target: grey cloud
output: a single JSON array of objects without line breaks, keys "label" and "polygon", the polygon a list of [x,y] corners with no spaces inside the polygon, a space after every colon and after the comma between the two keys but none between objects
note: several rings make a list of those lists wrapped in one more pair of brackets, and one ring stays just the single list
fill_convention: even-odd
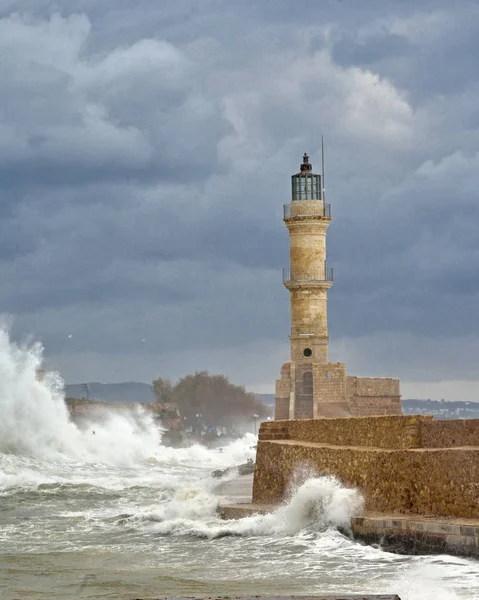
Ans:
[{"label": "grey cloud", "polygon": [[[341,336],[348,331],[360,336],[376,331],[400,331],[428,337],[440,333],[445,336],[479,334],[476,312],[477,294],[479,290],[476,274],[479,268],[477,244],[477,226],[479,211],[474,191],[479,185],[476,167],[477,155],[472,157],[452,156],[435,165],[425,165],[403,185],[387,194],[387,211],[372,216],[370,222],[356,237],[358,252],[347,257],[342,263],[346,270],[338,283],[336,312],[332,313],[332,327],[337,327]],[[345,244],[348,226],[344,223],[341,236],[333,244]],[[348,314],[346,307],[348,303],[355,308]],[[378,306],[385,307],[378,312]]]},{"label": "grey cloud", "polygon": [[[261,364],[264,353],[278,358],[277,347],[287,355],[289,297],[281,285],[281,266],[287,266],[288,243],[281,205],[289,201],[289,179],[305,149],[318,167],[320,134],[327,134],[327,197],[334,209],[328,240],[329,261],[337,273],[329,304],[330,335],[354,369],[388,375],[419,376],[405,358],[412,340],[420,340],[418,348],[434,348],[434,341],[476,334],[477,256],[477,97],[476,75],[469,62],[478,25],[467,2],[452,9],[447,2],[417,4],[400,2],[372,2],[360,12],[353,2],[325,2],[310,11],[296,11],[290,2],[278,1],[273,12],[266,3],[118,2],[62,2],[62,16],[51,16],[50,2],[31,2],[32,17],[10,15],[20,4],[3,7],[0,94],[0,266],[2,310],[18,315],[14,330],[19,336],[31,332],[44,340],[49,354],[74,379],[101,379],[102,359],[107,379],[152,378],[160,359],[176,377],[186,368],[225,368],[222,353],[236,363]],[[264,369],[251,375],[251,382],[272,382],[278,373],[273,361],[264,359]],[[441,13],[450,19],[447,43],[427,23],[429,13],[443,24]],[[448,356],[452,375],[464,375],[459,358]],[[227,367],[233,379],[248,377],[238,364]],[[426,367],[431,378],[441,376],[433,357]],[[423,33],[407,31],[410,17],[423,27]],[[459,63],[457,78],[440,78],[446,73]],[[95,375],[81,373],[82,356]],[[358,354],[340,347],[344,339]]]},{"label": "grey cloud", "polygon": [[337,63],[349,66],[360,66],[372,69],[384,77],[388,77],[395,85],[408,92],[410,98],[416,105],[421,105],[426,98],[435,94],[455,95],[464,91],[477,79],[475,60],[478,49],[477,31],[479,24],[479,12],[475,3],[461,4],[461,10],[457,10],[458,4],[443,3],[437,2],[432,11],[427,11],[421,3],[412,14],[403,14],[403,22],[399,27],[393,17],[385,20],[378,19],[376,27],[365,24],[354,32],[346,27],[337,27],[334,31],[332,45],[332,54]]},{"label": "grey cloud", "polygon": [[90,24],[84,16],[74,16],[64,19],[55,14],[49,22],[29,22],[17,16],[9,17],[0,22],[1,77],[2,109],[0,116],[0,184],[4,187],[27,184],[62,185],[93,181],[148,177],[182,180],[206,177],[216,166],[216,143],[228,126],[221,118],[217,102],[200,94],[194,64],[171,44],[160,40],[141,40],[127,47],[113,50],[102,57],[87,57],[82,49],[90,33]]},{"label": "grey cloud", "polygon": [[348,66],[357,66],[359,65],[370,66],[380,61],[386,61],[391,58],[396,59],[406,57],[410,58],[418,50],[404,37],[384,31],[375,34],[365,40],[358,39],[353,36],[341,36],[334,45],[332,51],[332,55],[336,62]]}]

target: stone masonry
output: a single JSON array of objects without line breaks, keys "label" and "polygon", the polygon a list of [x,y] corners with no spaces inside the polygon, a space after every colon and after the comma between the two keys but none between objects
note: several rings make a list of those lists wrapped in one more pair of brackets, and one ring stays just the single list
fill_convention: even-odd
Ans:
[{"label": "stone masonry", "polygon": [[426,416],[385,416],[375,417],[293,420],[262,423],[260,429],[253,489],[253,504],[275,504],[287,497],[293,480],[297,479],[297,474],[307,467],[308,474],[337,476],[342,483],[359,489],[364,494],[366,511],[395,514],[479,519],[479,420],[437,422]]},{"label": "stone masonry", "polygon": [[333,271],[326,264],[326,232],[331,220],[330,205],[324,202],[323,175],[313,173],[309,158],[305,153],[299,172],[292,176],[292,202],[284,206],[284,221],[289,231],[290,249],[290,268],[283,271],[283,283],[290,293],[291,320],[290,341],[291,360],[282,365],[280,377],[276,382],[275,401],[275,419],[306,419],[326,417],[384,415],[401,414],[399,380],[388,378],[364,378],[347,376],[345,363],[328,361],[327,291],[333,285]]}]

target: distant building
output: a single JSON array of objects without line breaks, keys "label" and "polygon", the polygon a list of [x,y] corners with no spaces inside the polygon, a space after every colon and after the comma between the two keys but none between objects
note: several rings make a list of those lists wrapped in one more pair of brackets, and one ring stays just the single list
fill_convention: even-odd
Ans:
[{"label": "distant building", "polygon": [[292,176],[292,201],[284,206],[284,221],[289,231],[290,247],[290,267],[283,270],[283,283],[290,293],[291,313],[290,347],[291,360],[282,365],[280,379],[276,382],[275,405],[275,419],[286,419],[401,414],[400,391],[399,380],[390,378],[368,378],[347,376],[345,363],[328,361],[327,293],[333,282],[333,270],[326,263],[326,232],[331,219],[331,206],[324,201],[324,166],[322,175],[314,173],[308,156],[305,152],[299,172]]}]

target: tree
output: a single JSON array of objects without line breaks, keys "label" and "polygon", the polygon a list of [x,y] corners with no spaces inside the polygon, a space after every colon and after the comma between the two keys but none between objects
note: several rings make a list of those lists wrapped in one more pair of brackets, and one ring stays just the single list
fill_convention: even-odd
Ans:
[{"label": "tree", "polygon": [[158,377],[152,381],[153,392],[157,399],[159,403],[163,404],[171,402],[173,387],[171,381],[166,378]]},{"label": "tree", "polygon": [[[205,371],[200,371],[183,377],[172,387],[170,380],[156,379],[153,383],[154,389],[158,388],[157,396],[164,391],[164,380],[169,383],[171,392],[168,396],[169,401],[176,403],[186,426],[196,428],[200,425],[225,428],[230,431],[238,424],[251,422],[255,413],[260,419],[266,417],[269,409],[251,393],[247,392],[244,387],[233,385],[224,375],[212,375]],[[155,384],[158,380],[162,381],[155,388]]]}]

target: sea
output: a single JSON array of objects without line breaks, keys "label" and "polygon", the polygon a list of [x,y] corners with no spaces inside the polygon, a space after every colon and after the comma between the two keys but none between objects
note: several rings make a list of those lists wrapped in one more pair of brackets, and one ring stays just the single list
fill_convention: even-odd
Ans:
[{"label": "sea", "polygon": [[222,521],[218,515],[218,481],[211,473],[255,458],[256,437],[250,433],[223,448],[208,449],[203,446],[175,449],[161,446],[161,434],[147,415],[139,411],[128,416],[104,412],[80,429],[70,421],[63,397],[63,383],[58,374],[48,373],[41,383],[35,375],[42,362],[42,347],[38,344],[15,345],[6,331],[0,331],[0,600],[156,598],[162,596],[351,594],[355,593],[398,594],[402,600],[479,600],[479,562],[447,555],[421,556],[401,556],[359,543],[337,528],[348,528],[351,516],[361,508],[361,494],[331,477],[313,477],[298,485],[290,500],[271,514],[234,521]]}]

